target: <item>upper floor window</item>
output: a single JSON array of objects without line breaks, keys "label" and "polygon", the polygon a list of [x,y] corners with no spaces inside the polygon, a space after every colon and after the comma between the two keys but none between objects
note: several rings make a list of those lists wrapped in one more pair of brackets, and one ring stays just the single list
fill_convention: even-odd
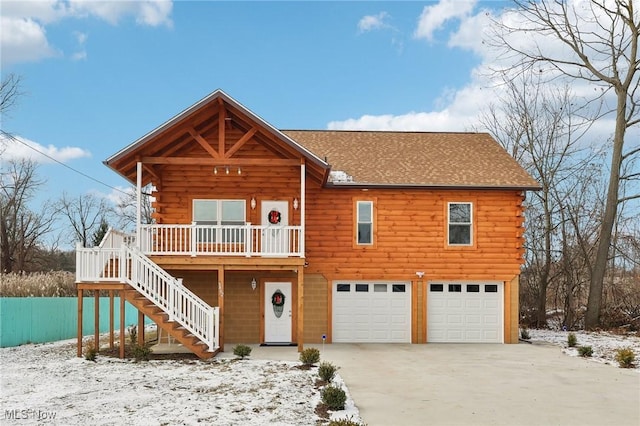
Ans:
[{"label": "upper floor window", "polygon": [[357,201],[357,245],[373,245],[373,201]]},{"label": "upper floor window", "polygon": [[472,203],[467,202],[463,203],[452,202],[448,204],[448,245],[472,245],[473,238],[472,235]]},{"label": "upper floor window", "polygon": [[[219,200],[197,199],[193,201],[193,221],[198,225],[212,225],[216,226],[233,225],[245,225],[245,200]],[[202,228],[198,230],[198,241],[203,242],[238,242],[243,240],[243,232],[240,228],[230,229]]]}]

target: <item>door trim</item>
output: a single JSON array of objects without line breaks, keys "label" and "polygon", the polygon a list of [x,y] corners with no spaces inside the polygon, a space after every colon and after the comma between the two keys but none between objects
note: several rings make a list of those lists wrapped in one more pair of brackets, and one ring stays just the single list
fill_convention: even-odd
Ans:
[{"label": "door trim", "polygon": [[291,343],[297,343],[297,285],[294,285],[294,280],[290,277],[268,277],[266,278],[260,278],[257,291],[259,291],[259,305],[260,323],[259,340],[261,344],[268,343],[265,339],[265,292],[266,288],[265,283],[268,282],[289,283],[291,286],[292,312],[291,323]]}]

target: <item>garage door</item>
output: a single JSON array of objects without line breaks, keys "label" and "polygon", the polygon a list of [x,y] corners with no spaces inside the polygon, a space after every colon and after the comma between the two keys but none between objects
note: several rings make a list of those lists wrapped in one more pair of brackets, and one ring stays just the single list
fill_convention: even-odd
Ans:
[{"label": "garage door", "polygon": [[503,283],[464,283],[430,282],[427,297],[427,342],[460,342],[499,343],[503,342]]},{"label": "garage door", "polygon": [[332,336],[333,342],[350,342],[409,343],[411,339],[411,288],[410,283],[398,282],[338,282],[333,285],[333,297]]}]

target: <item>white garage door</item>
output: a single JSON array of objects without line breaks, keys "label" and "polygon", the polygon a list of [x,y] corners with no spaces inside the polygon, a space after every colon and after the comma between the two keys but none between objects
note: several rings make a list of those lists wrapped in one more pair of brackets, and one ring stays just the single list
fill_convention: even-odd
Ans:
[{"label": "white garage door", "polygon": [[397,282],[340,282],[333,285],[333,297],[332,336],[333,342],[411,343],[411,283]]},{"label": "white garage door", "polygon": [[427,297],[427,342],[458,342],[503,343],[503,283],[464,283],[430,282]]}]

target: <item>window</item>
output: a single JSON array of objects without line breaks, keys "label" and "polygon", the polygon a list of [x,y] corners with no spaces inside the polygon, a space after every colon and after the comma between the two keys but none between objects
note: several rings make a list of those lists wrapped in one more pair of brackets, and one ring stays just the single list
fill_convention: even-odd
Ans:
[{"label": "window", "polygon": [[430,284],[430,291],[433,292],[443,292],[443,288],[444,288],[443,284]]},{"label": "window", "polygon": [[479,293],[480,289],[480,286],[476,284],[470,284],[466,286],[466,288],[468,293]]},{"label": "window", "polygon": [[387,285],[385,284],[374,284],[374,292],[387,292]]},{"label": "window", "polygon": [[402,293],[406,292],[406,286],[403,284],[393,284],[392,289],[392,291],[395,293],[402,292]]},{"label": "window", "polygon": [[357,201],[357,245],[373,245],[373,201]]},{"label": "window", "polygon": [[356,284],[356,292],[368,292],[369,290],[369,285],[367,284]]},{"label": "window", "polygon": [[337,284],[337,291],[340,292],[350,292],[350,284]]},{"label": "window", "polygon": [[448,291],[451,292],[461,292],[462,290],[462,285],[460,284],[449,284],[448,287]]},{"label": "window", "polygon": [[[198,225],[221,226],[236,226],[245,224],[245,200],[193,200],[193,221]],[[197,231],[197,242],[242,242],[244,239],[244,230],[237,228],[230,229],[226,228],[199,228]]]},{"label": "window", "polygon": [[448,203],[448,245],[472,245],[472,203]]},{"label": "window", "polygon": [[497,293],[498,291],[498,286],[496,285],[485,285],[485,292],[488,293]]}]

